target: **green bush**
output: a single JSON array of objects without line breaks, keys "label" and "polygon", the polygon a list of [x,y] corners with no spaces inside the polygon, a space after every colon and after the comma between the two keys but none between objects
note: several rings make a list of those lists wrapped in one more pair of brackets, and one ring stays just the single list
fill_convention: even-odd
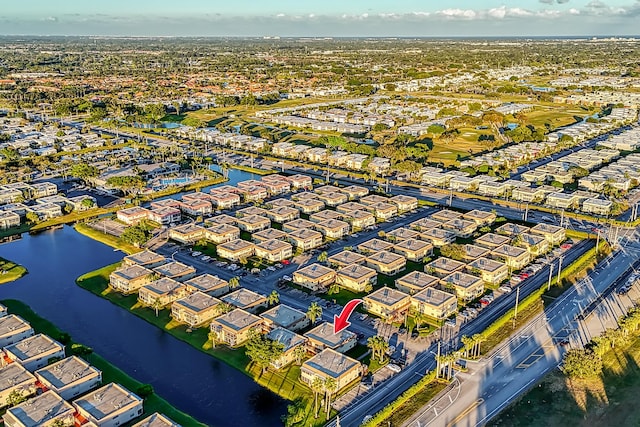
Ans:
[{"label": "green bush", "polygon": [[143,399],[148,397],[154,394],[154,390],[152,386],[149,384],[144,384],[142,385],[136,389],[136,394]]}]

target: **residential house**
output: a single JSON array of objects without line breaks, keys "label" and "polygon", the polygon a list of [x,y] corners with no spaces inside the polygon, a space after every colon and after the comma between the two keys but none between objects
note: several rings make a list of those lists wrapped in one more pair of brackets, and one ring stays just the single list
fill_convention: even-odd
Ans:
[{"label": "residential house", "polygon": [[557,245],[564,241],[566,237],[565,231],[567,231],[562,227],[543,223],[539,223],[530,229],[531,234],[537,234],[542,236],[552,245]]},{"label": "residential house", "polygon": [[406,212],[411,211],[417,209],[418,205],[418,200],[416,197],[403,195],[397,195],[388,199],[388,201],[396,205],[400,212]]},{"label": "residential house", "polygon": [[578,195],[571,193],[565,193],[561,191],[551,193],[546,196],[545,204],[553,208],[566,209],[576,209],[579,205],[580,198]]},{"label": "residential house", "polygon": [[365,205],[372,206],[378,203],[384,203],[388,202],[389,199],[375,194],[372,194],[361,198],[359,202]]},{"label": "residential house", "polygon": [[285,179],[290,182],[292,187],[296,189],[311,189],[313,184],[312,178],[306,175],[298,174],[297,175],[287,176],[286,175]]},{"label": "residential house", "polygon": [[173,261],[154,268],[153,271],[158,274],[165,277],[176,280],[181,282],[190,279],[196,275],[196,269],[192,266],[188,265],[175,261]]},{"label": "residential house", "polygon": [[205,229],[205,233],[204,238],[216,244],[226,243],[227,242],[241,238],[240,237],[240,229],[232,225],[226,224],[215,224]]},{"label": "residential house", "polygon": [[583,201],[581,210],[586,213],[588,213],[602,216],[606,216],[610,214],[613,206],[613,202],[609,200],[600,199],[594,198],[589,198]]},{"label": "residential house", "polygon": [[180,243],[190,245],[204,238],[206,231],[203,227],[190,223],[170,228],[168,234],[170,239],[172,239]]},{"label": "residential house", "polygon": [[302,219],[298,219],[291,221],[287,222],[282,225],[282,231],[287,232],[291,232],[299,230],[304,229],[310,230],[314,228],[315,223]]},{"label": "residential house", "polygon": [[221,210],[230,209],[240,204],[241,202],[241,198],[239,194],[227,192],[215,191],[214,192],[215,188],[210,191],[210,199],[213,205],[217,210]]},{"label": "residential house", "polygon": [[151,209],[148,214],[148,219],[162,225],[168,225],[179,222],[181,221],[182,217],[180,209],[169,207],[161,208]]},{"label": "residential house", "polygon": [[213,216],[207,219],[207,222],[214,224],[224,224],[235,225],[237,222],[237,218],[234,217],[229,215],[224,214],[220,214],[220,215]]},{"label": "residential house", "polygon": [[395,244],[393,248],[393,251],[411,261],[418,262],[422,262],[423,259],[432,255],[433,253],[433,246],[430,242],[414,239],[407,239]]},{"label": "residential house", "polygon": [[149,215],[149,210],[142,207],[135,206],[133,207],[124,209],[117,211],[116,215],[117,219],[128,225],[137,225],[140,221],[148,219]]},{"label": "residential house", "polygon": [[350,216],[352,212],[357,211],[372,211],[373,209],[369,207],[369,205],[353,202],[348,202],[340,205],[336,207],[336,211]]},{"label": "residential house", "polygon": [[476,222],[462,219],[456,219],[448,221],[442,224],[442,228],[446,230],[452,231],[458,237],[463,238],[467,238],[471,237],[478,227]]},{"label": "residential house", "polygon": [[285,207],[276,207],[266,212],[266,216],[276,223],[281,223],[294,220],[300,217],[300,211],[292,207]]},{"label": "residential house", "polygon": [[271,221],[269,218],[257,215],[251,215],[247,216],[242,216],[237,219],[237,224],[240,229],[251,233],[259,231],[264,230],[271,227]]},{"label": "residential house", "polygon": [[135,424],[131,427],[182,427],[173,421],[169,418],[162,414],[155,412],[150,416]]},{"label": "residential house", "polygon": [[303,335],[307,340],[307,347],[309,352],[316,354],[321,352],[326,349],[330,349],[340,353],[344,353],[356,346],[357,342],[357,335],[349,330],[344,329],[337,334],[334,334],[334,325],[328,322],[324,322]]},{"label": "residential house", "polygon": [[32,372],[47,365],[54,359],[61,359],[65,357],[65,351],[64,346],[51,338],[43,334],[37,334],[14,344],[4,347],[4,363],[18,362],[28,370]]},{"label": "residential house", "polygon": [[292,245],[284,241],[276,239],[273,239],[258,243],[255,246],[255,256],[266,260],[270,262],[278,262],[291,257],[293,253],[292,249]]},{"label": "residential house", "polygon": [[385,238],[389,241],[394,242],[399,242],[404,240],[413,239],[419,239],[421,235],[418,231],[406,228],[401,227],[390,231],[385,234]]},{"label": "residential house", "polygon": [[541,235],[528,233],[524,233],[516,237],[517,243],[520,246],[525,247],[529,251],[530,255],[534,258],[545,253],[549,251],[551,245],[545,237]]},{"label": "residential house", "polygon": [[279,304],[259,315],[264,319],[264,326],[267,331],[277,328],[284,328],[293,331],[297,331],[305,328],[310,325],[310,321],[306,314],[301,311],[284,304]]},{"label": "residential house", "polygon": [[480,276],[485,283],[494,285],[502,282],[508,278],[509,274],[509,269],[506,264],[487,258],[482,257],[470,262],[467,266],[467,270],[471,273]]},{"label": "residential house", "polygon": [[150,208],[153,209],[160,209],[170,207],[179,209],[180,203],[180,202],[181,201],[170,198],[167,199],[155,200],[150,203]]},{"label": "residential house", "polygon": [[283,351],[279,358],[271,362],[271,365],[276,369],[280,369],[286,366],[296,360],[296,348],[300,347],[305,348],[306,339],[292,331],[281,327],[277,327],[267,333],[267,338],[282,344],[283,346]]},{"label": "residential house", "polygon": [[293,282],[314,291],[323,290],[330,285],[335,282],[336,276],[336,272],[332,269],[315,263],[295,271],[293,274]]},{"label": "residential house", "polygon": [[540,187],[535,188],[527,187],[517,187],[512,190],[512,199],[518,201],[529,203],[537,203],[542,202],[545,198],[547,192],[544,188]]},{"label": "residential house", "polygon": [[444,257],[439,257],[425,265],[425,272],[429,274],[433,275],[439,278],[445,277],[455,272],[460,271],[465,267],[465,263],[452,259]]},{"label": "residential house", "polygon": [[344,203],[349,200],[349,196],[341,192],[332,192],[330,193],[322,193],[318,194],[317,199],[325,203],[326,206],[334,207]]},{"label": "residential house", "polygon": [[365,262],[367,266],[372,268],[381,273],[387,275],[394,275],[402,271],[406,268],[406,259],[404,256],[388,251],[381,251],[370,255],[368,255]]},{"label": "residential house", "polygon": [[[386,220],[398,214],[398,210],[397,206],[391,203],[382,202],[371,205],[374,210],[375,217],[379,219]],[[370,195],[366,197],[371,197]]]},{"label": "residential house", "polygon": [[209,274],[202,274],[184,282],[191,292],[199,291],[212,296],[218,297],[230,291],[228,282],[216,276]]},{"label": "residential house", "polygon": [[11,314],[0,317],[0,348],[3,348],[9,345],[17,343],[29,337],[33,336],[34,331],[30,324],[17,315]]},{"label": "residential house", "polygon": [[21,396],[25,397],[33,395],[36,393],[36,377],[18,363],[10,363],[0,369],[0,407],[3,407],[7,405],[11,394],[19,393]]},{"label": "residential house", "polygon": [[443,223],[453,220],[462,218],[463,214],[458,212],[446,209],[442,209],[430,215],[430,219]]},{"label": "residential house", "polygon": [[261,308],[267,308],[267,297],[252,291],[244,288],[240,288],[220,298],[222,301],[231,305],[237,308],[239,308],[251,313],[254,313]]},{"label": "residential house", "polygon": [[423,289],[437,285],[439,281],[437,277],[418,271],[413,271],[395,280],[395,285],[397,289],[407,294],[412,295],[423,290]]},{"label": "residential house", "polygon": [[490,249],[494,249],[510,242],[511,238],[506,236],[493,233],[487,233],[475,239],[474,243],[475,245]]},{"label": "residential house", "polygon": [[297,248],[304,251],[313,249],[323,244],[323,236],[320,232],[309,229],[299,229],[289,233],[288,238],[291,244],[292,244]]},{"label": "residential house", "polygon": [[138,294],[138,301],[145,306],[154,308],[161,309],[178,300],[190,294],[190,290],[186,285],[168,277],[163,277],[146,285],[139,289]]},{"label": "residential house", "polygon": [[243,197],[243,201],[247,203],[257,201],[261,201],[265,199],[269,196],[268,192],[266,188],[262,186],[249,186],[240,188],[239,182],[237,187],[239,187]]},{"label": "residential house", "polygon": [[180,204],[180,208],[182,212],[186,214],[194,217],[211,215],[213,211],[212,205],[210,201],[206,200],[194,199],[189,200],[182,200]]},{"label": "residential house", "polygon": [[525,249],[506,244],[494,249],[491,253],[492,257],[506,263],[511,270],[519,270],[526,266],[530,261],[530,253]]},{"label": "residential house", "polygon": [[50,426],[59,421],[64,425],[73,425],[75,411],[73,407],[53,391],[48,391],[40,395],[25,401],[11,408],[7,409],[6,413],[2,416],[5,427],[27,427]]},{"label": "residential house", "polygon": [[147,268],[153,268],[161,265],[165,263],[166,261],[165,257],[147,249],[130,255],[125,256],[122,261],[122,266],[131,266],[136,265],[141,266]]},{"label": "residential house", "polygon": [[330,377],[335,381],[336,387],[334,393],[338,393],[349,384],[356,381],[362,374],[362,367],[360,362],[331,349],[326,349],[304,362],[301,367],[300,376],[300,381],[310,387],[317,377],[324,382]]},{"label": "residential house", "polygon": [[52,390],[65,400],[69,400],[83,394],[100,385],[102,381],[102,372],[89,364],[84,360],[76,356],[71,356],[35,371],[35,375],[39,383],[43,386],[45,390]]},{"label": "residential house", "polygon": [[423,230],[421,235],[423,240],[429,241],[434,247],[441,247],[449,244],[455,242],[456,237],[456,233],[452,231],[439,228],[434,228]]},{"label": "residential house", "polygon": [[355,185],[351,185],[338,190],[348,195],[349,200],[356,200],[366,196],[370,193],[367,187]]},{"label": "residential house", "polygon": [[449,275],[442,279],[442,284],[447,288],[452,288],[460,299],[468,301],[478,297],[484,292],[484,281],[479,277],[478,277],[458,271]]},{"label": "residential house", "polygon": [[525,233],[528,233],[530,230],[530,228],[525,226],[520,225],[511,223],[506,223],[496,229],[496,233],[512,237]]},{"label": "residential house", "polygon": [[136,395],[117,383],[110,383],[72,402],[73,405],[80,416],[100,427],[115,427],[129,422],[143,414],[143,399]]},{"label": "residential house", "polygon": [[343,221],[337,220],[327,220],[322,222],[314,224],[314,228],[323,234],[326,238],[333,239],[339,239],[350,233],[350,227],[348,223]]},{"label": "residential house", "polygon": [[241,209],[237,210],[236,213],[236,217],[239,218],[256,215],[264,217],[267,216],[267,210],[256,206],[248,206],[248,207]]},{"label": "residential house", "polygon": [[277,229],[271,228],[266,229],[252,234],[252,239],[255,243],[259,243],[274,239],[283,240],[287,240],[289,235],[285,232]]},{"label": "residential house", "polygon": [[457,300],[456,296],[447,292],[431,287],[427,287],[422,290],[410,296],[410,304],[413,311],[439,320],[447,318],[456,312],[457,308]]},{"label": "residential house", "polygon": [[363,264],[367,258],[363,255],[355,252],[345,250],[329,257],[328,258],[328,263],[333,266],[342,267],[353,264]]},{"label": "residential house", "polygon": [[385,251],[392,250],[394,246],[393,243],[374,238],[364,242],[357,247],[358,252],[365,255],[370,254],[376,253],[381,251]]},{"label": "residential house", "polygon": [[255,246],[254,244],[241,239],[237,239],[235,240],[218,245],[216,249],[217,251],[217,255],[223,258],[227,259],[231,261],[238,261],[242,259],[247,259],[255,254]]},{"label": "residential house", "polygon": [[221,303],[218,299],[200,291],[196,291],[187,296],[177,300],[171,304],[171,317],[175,320],[186,324],[191,328],[195,328],[209,323],[212,319],[221,314]]},{"label": "residential house", "polygon": [[479,210],[472,210],[462,215],[463,219],[470,221],[474,221],[478,227],[481,227],[492,224],[496,219],[496,213]]},{"label": "residential house", "polygon": [[317,187],[314,191],[314,193],[319,194],[329,194],[336,193],[340,192],[340,188],[336,186],[330,185],[322,185],[324,186]]},{"label": "residential house", "polygon": [[398,290],[390,288],[385,286],[368,295],[363,297],[363,308],[371,313],[380,317],[387,321],[403,321],[410,305],[410,296]]},{"label": "residential house", "polygon": [[294,206],[303,213],[307,214],[311,214],[319,211],[325,208],[325,203],[315,198],[315,194],[312,198],[303,199],[295,201]]},{"label": "residential house", "polygon": [[424,231],[435,228],[439,228],[442,224],[442,222],[430,219],[425,217],[411,223],[410,228],[423,232]]},{"label": "residential house", "polygon": [[152,281],[153,271],[144,267],[135,264],[128,266],[122,267],[115,270],[109,275],[109,286],[116,291],[125,294],[125,295],[137,292],[138,289]]},{"label": "residential house", "polygon": [[371,268],[366,267],[359,264],[352,264],[342,268],[337,272],[336,281],[337,284],[354,292],[365,292],[368,286],[374,287],[377,282],[377,271]]},{"label": "residential house", "polygon": [[326,209],[316,213],[310,215],[309,218],[310,222],[319,223],[328,220],[342,220],[345,216],[345,215],[336,211]]},{"label": "residential house", "polygon": [[0,229],[5,230],[14,227],[18,227],[21,223],[21,218],[17,213],[5,211],[0,211]]},{"label": "residential house", "polygon": [[490,252],[490,249],[483,247],[470,244],[466,244],[462,246],[463,251],[462,256],[463,256],[463,260],[469,262],[477,259],[481,257],[488,256]]},{"label": "residential house", "polygon": [[240,309],[234,309],[233,311],[213,319],[210,325],[211,332],[215,334],[218,341],[226,344],[231,347],[236,347],[245,343],[249,338],[252,331],[261,331],[263,327],[263,319],[255,315]]},{"label": "residential house", "polygon": [[367,227],[372,226],[376,223],[376,218],[371,212],[362,210],[357,210],[349,213],[350,214],[345,214],[345,220],[350,223],[353,229],[363,229]]}]

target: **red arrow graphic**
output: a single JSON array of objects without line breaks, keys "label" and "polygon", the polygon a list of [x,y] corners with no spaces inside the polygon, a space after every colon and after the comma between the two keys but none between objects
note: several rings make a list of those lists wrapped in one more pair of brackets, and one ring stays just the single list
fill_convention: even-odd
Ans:
[{"label": "red arrow graphic", "polygon": [[350,316],[355,309],[357,305],[363,301],[360,299],[353,299],[346,304],[343,309],[339,316],[334,315],[334,334],[337,334],[344,329],[352,324],[348,320]]}]

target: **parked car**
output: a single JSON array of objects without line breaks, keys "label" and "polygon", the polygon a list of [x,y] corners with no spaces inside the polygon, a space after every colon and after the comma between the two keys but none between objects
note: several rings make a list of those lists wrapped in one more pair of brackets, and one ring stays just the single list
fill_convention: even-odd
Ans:
[{"label": "parked car", "polygon": [[398,365],[393,363],[389,363],[387,366],[390,370],[396,373],[397,373],[401,372],[402,368]]},{"label": "parked car", "polygon": [[203,254],[201,253],[203,252],[197,251],[193,251],[191,254],[192,257],[197,257]]}]

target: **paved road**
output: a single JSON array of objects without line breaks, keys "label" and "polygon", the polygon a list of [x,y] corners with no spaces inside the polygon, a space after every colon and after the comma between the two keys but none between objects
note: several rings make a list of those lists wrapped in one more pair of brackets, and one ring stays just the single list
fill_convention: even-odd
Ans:
[{"label": "paved road", "polygon": [[[427,405],[403,425],[410,426],[477,426],[484,425],[529,388],[546,373],[559,365],[565,348],[559,342],[568,340],[571,346],[581,346],[605,328],[614,326],[618,317],[632,304],[633,297],[638,294],[637,288],[631,295],[621,296],[612,291],[618,284],[626,279],[626,274],[640,258],[640,246],[636,243],[608,258],[588,277],[548,306],[546,310],[518,331],[507,341],[494,350],[490,356],[478,362],[468,362],[469,372],[457,374],[457,380],[461,383],[460,392],[455,398],[452,393],[442,395]],[[584,320],[577,319],[578,315],[593,302],[597,309]],[[606,298],[598,297],[604,293]]]}]

